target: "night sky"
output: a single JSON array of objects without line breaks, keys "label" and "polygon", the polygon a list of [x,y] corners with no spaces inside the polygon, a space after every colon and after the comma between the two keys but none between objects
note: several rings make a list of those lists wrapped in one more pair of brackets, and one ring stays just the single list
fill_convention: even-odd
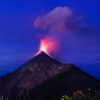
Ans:
[{"label": "night sky", "polygon": [[[52,29],[48,29],[38,28],[39,25],[35,26],[33,22],[37,22],[37,19],[40,15],[40,21],[45,22],[46,22],[44,17],[49,13],[55,9],[60,7],[60,9],[65,7],[66,8],[70,8],[73,13],[73,14],[70,19],[72,21],[66,22],[67,31],[64,31],[67,35],[60,34],[57,38],[61,37],[61,48],[57,54],[54,54],[54,57],[63,63],[70,63],[74,64],[78,67],[89,73],[95,77],[99,79],[100,79],[100,1],[98,0],[0,0],[0,74],[3,74],[11,71],[14,70],[27,61],[38,51],[40,40],[39,36],[49,36],[48,34],[50,33]],[[50,35],[50,38],[55,38]],[[62,20],[62,15],[61,17],[61,22]],[[58,30],[55,31],[58,33]],[[63,43],[62,39],[64,39]],[[56,27],[56,23],[55,26],[53,27]],[[42,28],[43,26],[40,25]],[[45,24],[48,25],[48,23]]]}]

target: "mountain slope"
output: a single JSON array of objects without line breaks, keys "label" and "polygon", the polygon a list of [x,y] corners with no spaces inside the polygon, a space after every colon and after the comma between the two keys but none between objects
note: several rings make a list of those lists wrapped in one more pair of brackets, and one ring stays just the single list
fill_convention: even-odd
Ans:
[{"label": "mountain slope", "polygon": [[25,97],[25,100],[60,100],[60,97],[65,94],[67,94],[71,95],[71,93],[75,92],[77,90],[82,90],[86,92],[87,89],[90,88],[93,90],[97,90],[100,91],[100,82],[91,76],[79,69],[72,65],[71,64],[69,69],[66,69],[67,67],[67,63],[66,66],[65,64],[66,68],[63,70],[58,74],[48,79],[42,83],[38,85],[34,88],[30,90],[30,91],[23,94],[18,100],[24,100]]},{"label": "mountain slope", "polygon": [[[92,77],[74,66],[75,65],[69,64],[62,64],[43,52],[39,52],[41,53],[36,54],[33,58],[23,65],[13,72],[10,73],[1,78],[0,79],[0,96],[8,97],[8,100],[15,100],[17,96],[18,97],[25,93],[28,93],[25,100],[27,99],[28,100],[28,95],[29,95],[31,99],[32,96],[32,100],[40,100],[40,98],[43,98],[43,100],[49,100],[47,97],[48,95],[50,99],[51,100],[59,100],[55,98],[58,98],[62,93],[66,92],[71,93],[69,92],[73,90],[72,89],[80,88],[82,89],[90,87],[96,89],[94,88],[99,89],[99,85],[100,85],[98,81]],[[32,88],[32,92],[27,92],[31,90]],[[20,100],[24,100],[23,98]]]},{"label": "mountain slope", "polygon": [[41,52],[38,54],[29,61],[23,65],[13,72],[10,73],[1,78],[0,79],[0,96],[8,97],[10,100],[14,100],[15,97],[20,96],[23,92],[32,88],[38,84],[39,84],[48,78],[54,75],[60,71],[64,66],[61,66],[61,63],[58,62],[43,52]]}]

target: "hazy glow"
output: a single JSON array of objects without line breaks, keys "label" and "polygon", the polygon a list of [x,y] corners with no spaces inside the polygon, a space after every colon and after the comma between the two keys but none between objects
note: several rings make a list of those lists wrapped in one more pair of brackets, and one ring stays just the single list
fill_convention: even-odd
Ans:
[{"label": "hazy glow", "polygon": [[46,38],[41,39],[40,44],[39,51],[42,51],[48,54],[50,54],[52,52],[56,52],[58,48],[57,49],[57,45],[56,41],[55,41],[52,39],[48,37],[44,37]]},{"label": "hazy glow", "polygon": [[46,41],[42,39],[40,45],[40,51],[45,51],[43,52],[49,53],[47,52],[48,50],[48,43]]},{"label": "hazy glow", "polygon": [[56,41],[55,41],[48,37],[46,37],[40,40],[40,42],[39,51],[33,56],[35,56],[39,55],[42,51],[46,53],[48,55],[53,58],[51,54],[51,52],[56,52],[57,48],[57,44]]}]

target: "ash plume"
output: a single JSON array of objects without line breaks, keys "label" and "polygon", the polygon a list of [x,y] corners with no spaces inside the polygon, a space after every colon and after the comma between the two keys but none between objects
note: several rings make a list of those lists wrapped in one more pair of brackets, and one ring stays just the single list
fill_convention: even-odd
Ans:
[{"label": "ash plume", "polygon": [[[76,44],[81,45],[84,41],[84,44],[87,44],[81,36],[81,35],[87,37],[92,35],[99,34],[100,32],[99,30],[91,28],[89,28],[87,24],[84,23],[84,19],[86,19],[82,16],[75,16],[72,9],[67,7],[56,7],[56,8],[44,15],[40,16],[38,16],[34,22],[34,27],[41,30],[41,29],[44,31],[40,33],[45,35],[44,36],[42,39],[45,38],[43,39],[48,39],[48,38],[56,41],[56,46],[53,46],[56,48],[56,52],[55,53],[53,52],[49,52],[52,54],[57,57],[57,55],[62,55],[62,52],[67,52],[71,46],[73,46],[73,48]],[[70,44],[70,47],[69,46]]]}]

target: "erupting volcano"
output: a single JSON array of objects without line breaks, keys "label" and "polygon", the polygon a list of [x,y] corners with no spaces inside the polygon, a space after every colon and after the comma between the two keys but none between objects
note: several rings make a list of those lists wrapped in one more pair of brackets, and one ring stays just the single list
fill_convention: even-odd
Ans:
[{"label": "erupting volcano", "polygon": [[15,98],[23,94],[24,92],[29,90],[33,88],[37,85],[39,84],[48,78],[55,75],[55,74],[59,73],[60,69],[61,69],[60,67],[61,63],[57,61],[50,56],[46,53],[43,51],[41,51],[30,60],[26,63],[24,64],[19,68],[13,72],[12,72],[8,74],[2,78],[0,80],[0,96],[4,96],[5,98],[9,98],[9,100],[16,100],[13,98]]},{"label": "erupting volcano", "polygon": [[[47,54],[56,48],[53,47],[56,47],[55,42],[47,39],[42,39],[40,44],[40,48],[38,53],[30,60],[14,71],[8,74],[1,78],[0,79],[0,97],[8,98],[8,100],[41,100],[42,97],[42,100],[59,100],[60,95],[64,95],[61,93],[71,93],[72,91],[72,89],[83,89],[90,88],[97,89],[99,92],[100,88],[100,84],[99,81],[95,79],[72,64],[63,64],[57,61]],[[31,92],[32,90],[32,94]],[[6,100],[5,98],[4,100]]]}]

